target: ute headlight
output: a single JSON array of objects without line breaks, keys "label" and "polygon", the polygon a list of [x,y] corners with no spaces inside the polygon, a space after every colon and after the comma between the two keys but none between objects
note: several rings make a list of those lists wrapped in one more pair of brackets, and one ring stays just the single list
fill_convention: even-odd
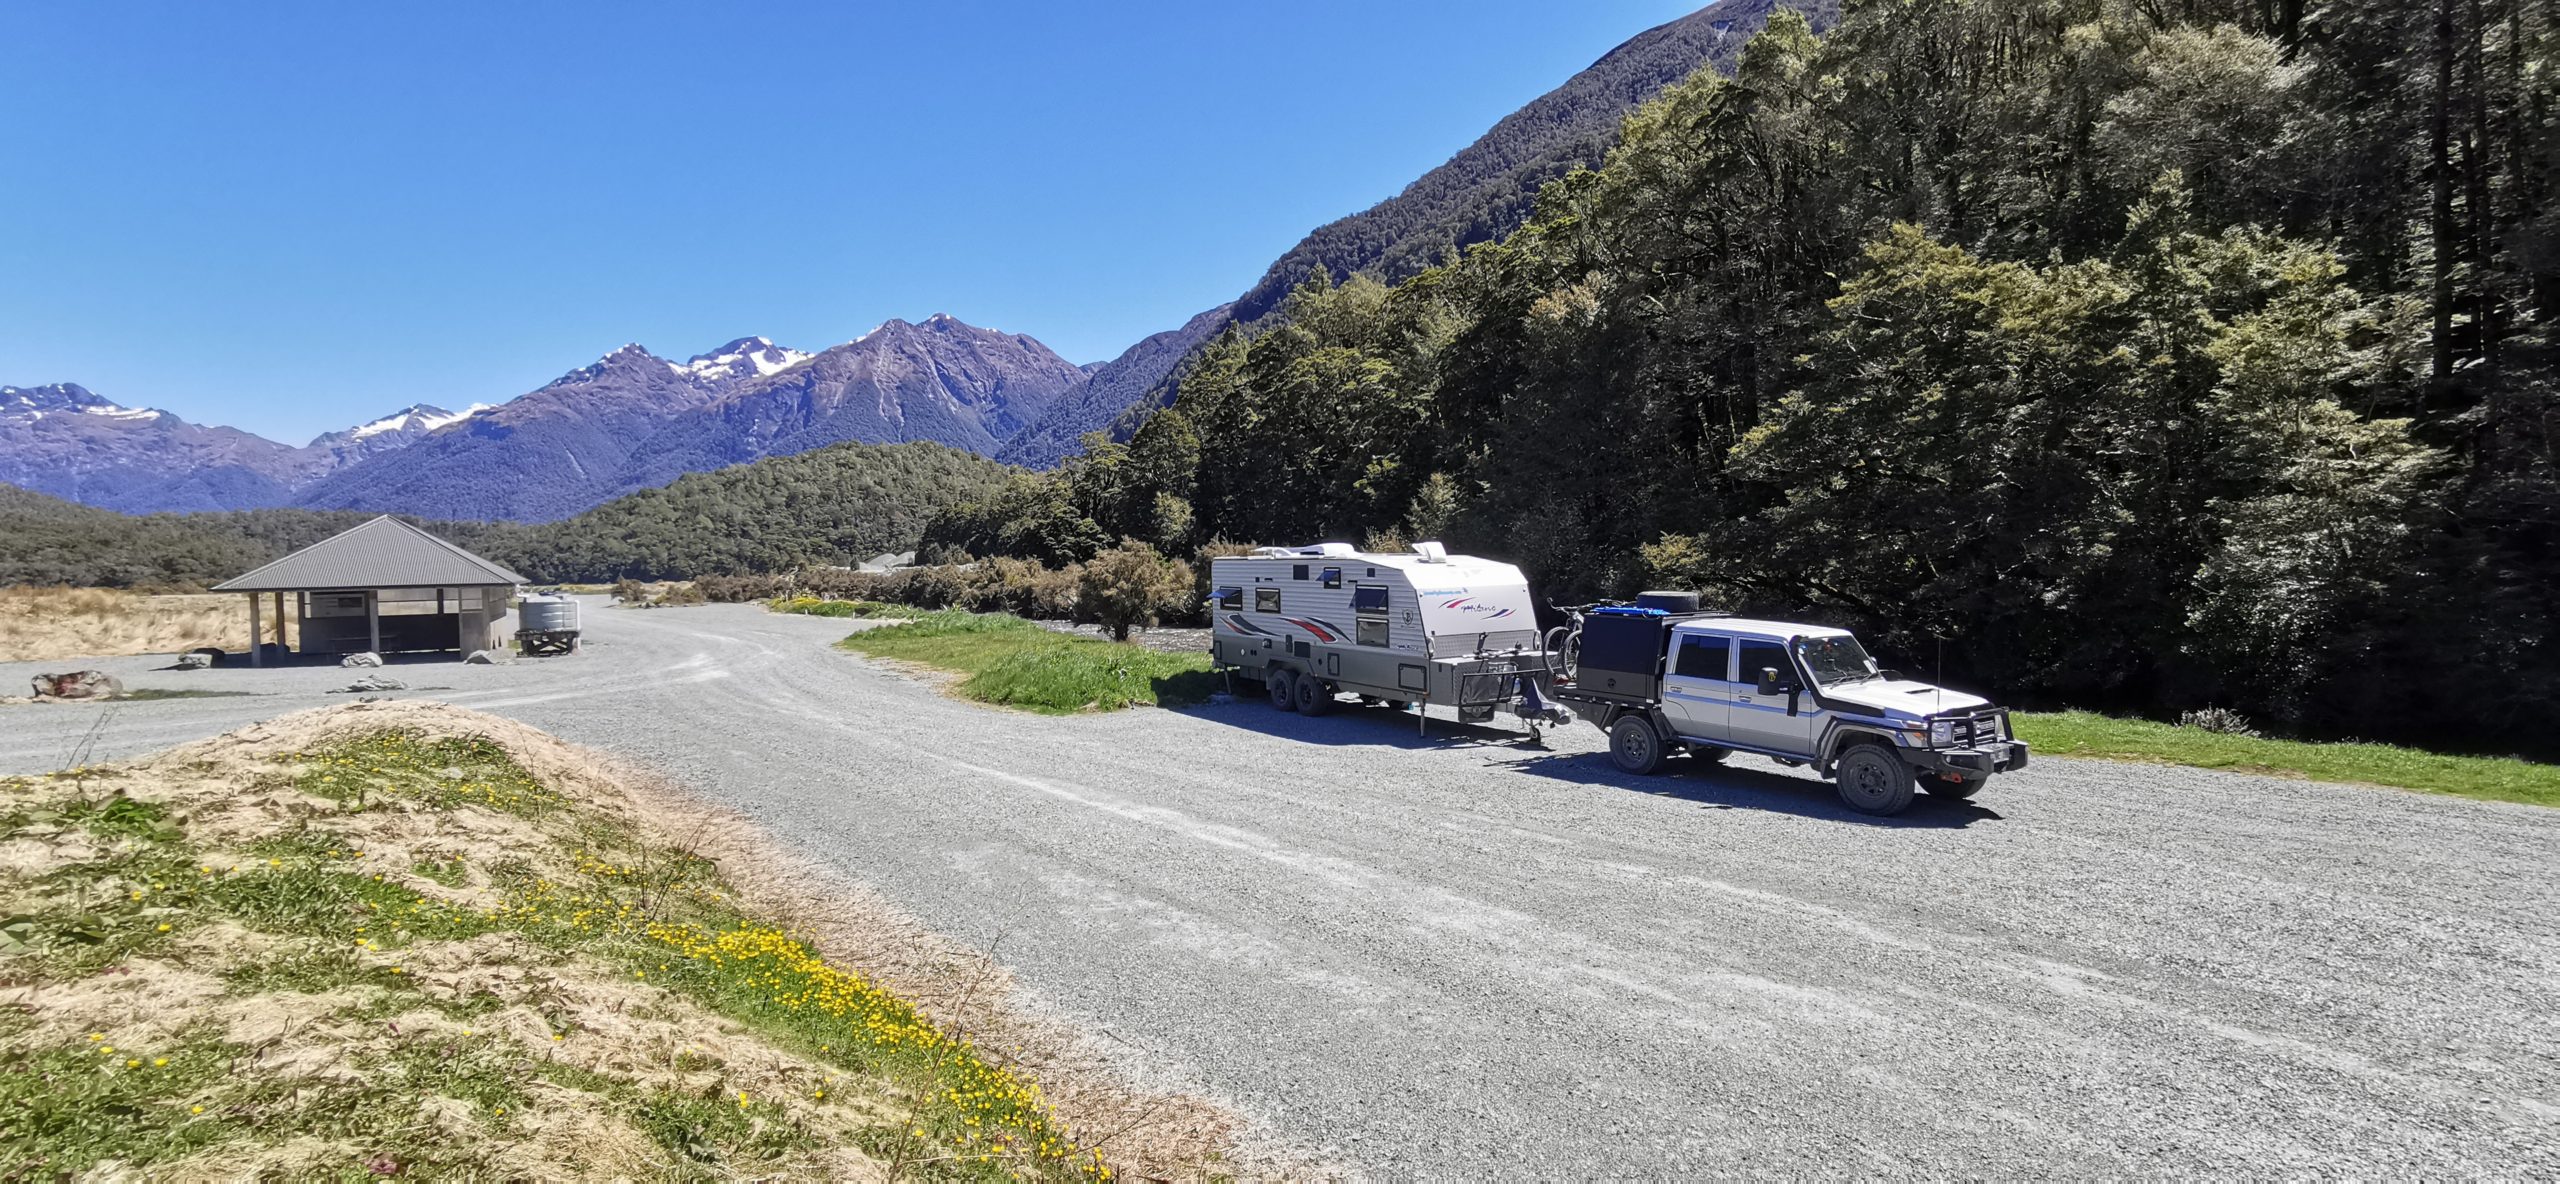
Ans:
[{"label": "ute headlight", "polygon": [[1934,747],[1952,746],[1955,738],[1954,720],[1933,720],[1929,726],[1929,742]]}]

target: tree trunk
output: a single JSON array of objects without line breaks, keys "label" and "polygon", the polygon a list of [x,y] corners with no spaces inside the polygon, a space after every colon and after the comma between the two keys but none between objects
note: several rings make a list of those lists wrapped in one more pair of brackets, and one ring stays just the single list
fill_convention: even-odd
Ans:
[{"label": "tree trunk", "polygon": [[2454,71],[2454,0],[2436,0],[2434,86],[2431,126],[2430,167],[2431,191],[2430,246],[2432,327],[2433,331],[2431,376],[2438,387],[2449,383],[2453,367],[2451,331],[2453,308],[2452,270],[2454,247],[2451,152],[2451,93]]}]

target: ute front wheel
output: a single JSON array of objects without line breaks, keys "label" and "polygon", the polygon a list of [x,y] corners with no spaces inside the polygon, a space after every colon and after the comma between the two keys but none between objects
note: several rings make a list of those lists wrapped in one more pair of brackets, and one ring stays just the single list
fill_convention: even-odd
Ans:
[{"label": "ute front wheel", "polygon": [[1639,776],[1652,774],[1659,770],[1664,757],[1664,745],[1660,736],[1649,720],[1639,715],[1629,715],[1619,720],[1610,730],[1610,755],[1613,762],[1622,771]]},{"label": "ute front wheel", "polygon": [[1293,673],[1284,669],[1271,668],[1266,670],[1265,677],[1266,690],[1272,706],[1284,711],[1297,711],[1295,677]]},{"label": "ute front wheel", "polygon": [[1915,777],[1913,771],[1894,753],[1878,745],[1859,743],[1842,756],[1837,767],[1837,792],[1842,802],[1854,811],[1877,816],[1896,816],[1909,807],[1915,796]]}]

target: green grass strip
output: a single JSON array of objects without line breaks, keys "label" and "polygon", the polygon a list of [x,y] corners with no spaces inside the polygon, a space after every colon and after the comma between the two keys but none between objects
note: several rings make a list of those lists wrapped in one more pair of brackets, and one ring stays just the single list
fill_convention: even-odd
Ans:
[{"label": "green grass strip", "polygon": [[2361,783],[2493,801],[2560,807],[2560,767],[2514,759],[2440,754],[2382,744],[2358,742],[2325,743],[2236,736],[2148,721],[2118,718],[2079,710],[2054,713],[2018,713],[2012,717],[2016,733],[2039,754],[2162,763],[2231,771],[2298,776],[2321,781]]},{"label": "green grass strip", "polygon": [[924,611],[910,607],[865,600],[843,600],[801,596],[772,598],[764,603],[769,612],[837,618],[881,619],[913,617]]},{"label": "green grass strip", "polygon": [[1201,702],[1219,688],[1206,653],[1166,653],[1124,643],[1060,633],[1011,615],[947,610],[924,614],[909,622],[858,632],[838,643],[844,648],[874,656],[919,663],[968,675],[957,687],[961,694],[980,701],[1050,714],[1119,709],[1135,704],[1175,706]]}]

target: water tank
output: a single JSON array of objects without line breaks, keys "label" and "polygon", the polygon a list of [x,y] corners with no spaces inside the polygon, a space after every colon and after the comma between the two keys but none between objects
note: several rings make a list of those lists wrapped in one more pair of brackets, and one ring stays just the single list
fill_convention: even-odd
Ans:
[{"label": "water tank", "polygon": [[574,632],[578,630],[578,603],[568,596],[536,594],[520,597],[520,630],[528,632]]},{"label": "water tank", "polygon": [[1691,613],[1699,611],[1701,606],[1701,595],[1694,591],[1642,591],[1636,598],[1637,607],[1659,609],[1669,613]]}]

